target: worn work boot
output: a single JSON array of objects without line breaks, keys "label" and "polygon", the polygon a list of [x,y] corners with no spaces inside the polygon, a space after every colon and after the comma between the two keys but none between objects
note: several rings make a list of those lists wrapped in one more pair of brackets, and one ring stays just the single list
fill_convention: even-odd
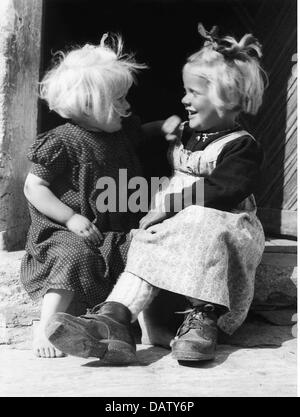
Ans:
[{"label": "worn work boot", "polygon": [[204,304],[206,305],[197,306],[185,312],[189,314],[187,314],[183,323],[178,330],[176,336],[171,343],[172,351],[172,357],[179,361],[195,361],[210,360],[215,358],[215,354],[217,341],[217,316],[215,310],[215,306],[211,304]]},{"label": "worn work boot", "polygon": [[57,313],[52,316],[49,321],[46,328],[46,334],[52,344],[64,353],[85,358],[92,357],[96,357],[111,364],[127,364],[136,360],[136,347],[134,339],[130,329],[131,312],[123,304],[116,302],[104,302],[90,311],[85,315],[77,317],[64,313]]}]

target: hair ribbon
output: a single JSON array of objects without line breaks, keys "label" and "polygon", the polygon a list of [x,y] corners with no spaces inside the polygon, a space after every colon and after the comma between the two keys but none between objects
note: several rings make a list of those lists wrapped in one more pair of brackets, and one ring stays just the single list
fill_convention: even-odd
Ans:
[{"label": "hair ribbon", "polygon": [[219,40],[218,36],[218,32],[219,30],[217,26],[213,26],[211,30],[209,31],[207,31],[204,27],[202,23],[199,23],[198,26],[198,31],[201,36],[205,39],[204,44],[204,46],[210,46],[214,49],[217,49],[218,45],[218,40]]}]

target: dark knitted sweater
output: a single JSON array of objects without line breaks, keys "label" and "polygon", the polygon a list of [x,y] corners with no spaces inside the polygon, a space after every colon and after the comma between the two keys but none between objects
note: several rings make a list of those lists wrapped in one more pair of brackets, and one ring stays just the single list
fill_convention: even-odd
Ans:
[{"label": "dark knitted sweater", "polygon": [[[229,211],[233,209],[248,196],[255,192],[260,180],[261,168],[264,157],[263,151],[259,143],[254,140],[250,135],[245,135],[225,145],[217,158],[216,167],[210,175],[204,176],[204,206],[220,210]],[[222,133],[218,134],[207,134],[199,132],[193,132],[188,128],[184,130],[182,141],[185,148],[193,152],[204,150],[209,144],[223,135]],[[185,189],[182,193],[185,197],[183,200],[183,208],[187,201],[197,205],[197,202],[195,198],[196,182],[193,185]],[[173,194],[170,199],[171,203],[171,216],[174,211],[174,202],[177,197]],[[238,125],[232,132],[241,129]]]}]

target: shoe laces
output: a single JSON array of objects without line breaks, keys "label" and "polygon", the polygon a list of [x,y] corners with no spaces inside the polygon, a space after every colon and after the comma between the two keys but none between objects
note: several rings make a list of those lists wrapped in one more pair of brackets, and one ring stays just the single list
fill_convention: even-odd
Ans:
[{"label": "shoe laces", "polygon": [[102,306],[103,306],[104,302],[96,305],[92,308],[87,308],[86,313],[82,316],[80,317],[84,318],[87,318],[87,316],[93,315],[97,314]]},{"label": "shoe laces", "polygon": [[196,306],[190,309],[180,312],[176,312],[176,314],[184,314],[186,315],[184,320],[182,324],[179,328],[177,334],[182,334],[187,332],[188,330],[193,329],[200,329],[202,328],[201,324],[205,324],[204,322],[206,318],[211,318],[211,314],[209,313],[214,313],[215,309],[214,305],[210,304],[206,304],[204,305]]}]

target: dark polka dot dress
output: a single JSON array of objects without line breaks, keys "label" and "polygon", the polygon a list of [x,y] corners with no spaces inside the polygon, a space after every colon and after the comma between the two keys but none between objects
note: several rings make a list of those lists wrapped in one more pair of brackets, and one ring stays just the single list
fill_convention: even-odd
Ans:
[{"label": "dark polka dot dress", "polygon": [[126,169],[128,181],[133,177],[142,175],[140,164],[135,150],[140,133],[139,127],[134,118],[125,120],[123,129],[116,133],[90,132],[72,123],[67,123],[39,136],[29,150],[28,157],[32,164],[31,173],[49,182],[51,190],[59,199],[78,213],[86,217],[95,224],[105,237],[99,247],[70,231],[64,226],[53,221],[28,204],[32,222],[29,230],[25,254],[21,266],[21,282],[31,297],[36,300],[43,296],[50,289],[63,289],[74,291],[89,308],[105,300],[125,265],[129,242],[129,231],[133,228],[137,228],[140,215],[129,212],[101,212],[97,209],[96,202],[101,190],[97,189],[97,183],[100,178],[108,176],[115,180],[117,203],[119,198],[119,169]]}]

